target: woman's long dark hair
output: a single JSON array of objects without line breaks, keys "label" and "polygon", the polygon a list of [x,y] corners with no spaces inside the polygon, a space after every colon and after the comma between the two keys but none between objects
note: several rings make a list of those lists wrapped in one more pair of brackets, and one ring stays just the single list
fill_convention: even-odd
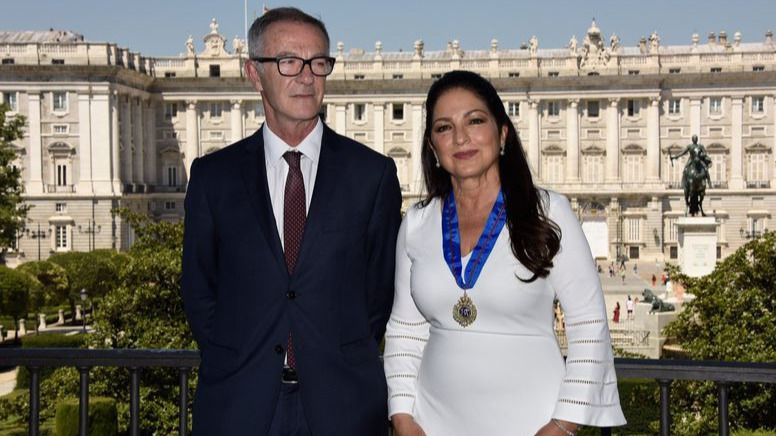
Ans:
[{"label": "woman's long dark hair", "polygon": [[446,198],[452,189],[451,176],[443,167],[437,167],[430,140],[435,106],[441,95],[452,89],[464,89],[471,92],[484,102],[495,119],[499,133],[505,125],[507,132],[504,154],[499,157],[499,174],[507,215],[506,221],[511,241],[512,252],[524,267],[533,272],[529,279],[517,278],[525,282],[531,282],[540,277],[545,278],[553,265],[552,260],[560,248],[561,230],[546,214],[544,200],[548,201],[547,193],[534,185],[526,157],[515,128],[505,110],[503,103],[492,84],[486,79],[475,73],[467,71],[452,71],[445,74],[431,86],[426,101],[426,121],[421,156],[423,172],[427,195],[421,204],[425,208],[433,198]]}]

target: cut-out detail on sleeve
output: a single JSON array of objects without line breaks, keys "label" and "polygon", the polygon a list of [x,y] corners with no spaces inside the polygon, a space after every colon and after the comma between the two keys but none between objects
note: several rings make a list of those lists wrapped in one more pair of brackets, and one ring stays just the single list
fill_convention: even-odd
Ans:
[{"label": "cut-out detail on sleeve", "polygon": [[579,379],[567,379],[563,380],[564,383],[573,384],[597,385],[601,385],[603,383],[600,381],[589,380]]},{"label": "cut-out detail on sleeve", "polygon": [[390,399],[399,397],[410,398],[415,398],[415,395],[410,393],[395,393],[397,394],[393,394],[389,397],[392,398]]},{"label": "cut-out detail on sleeve", "polygon": [[428,324],[428,321],[424,320],[423,321],[413,322],[403,321],[396,318],[391,318],[390,321],[391,322],[395,323],[400,325],[413,327],[422,326]]},{"label": "cut-out detail on sleeve", "polygon": [[413,340],[421,342],[427,342],[428,340],[427,338],[417,337],[418,336],[404,335],[386,335],[385,338],[388,339],[404,339]]},{"label": "cut-out detail on sleeve", "polygon": [[566,327],[568,328],[573,327],[587,325],[591,325],[603,323],[606,321],[603,319],[594,319],[596,320],[591,320],[579,321],[571,323],[566,323]]},{"label": "cut-out detail on sleeve", "polygon": [[603,340],[599,339],[579,339],[577,340],[569,341],[569,345],[576,344],[599,344],[604,342]]},{"label": "cut-out detail on sleeve", "polygon": [[398,352],[400,353],[394,353],[382,355],[384,360],[388,359],[395,358],[407,357],[417,359],[422,359],[422,356],[414,353]]},{"label": "cut-out detail on sleeve", "polygon": [[386,379],[401,378],[409,378],[413,379],[416,378],[416,375],[412,374],[393,374],[388,376],[387,375]]},{"label": "cut-out detail on sleeve", "polygon": [[590,407],[599,407],[603,408],[610,407],[619,407],[619,402],[615,403],[603,404],[593,404],[589,402],[579,400],[562,398],[557,401],[563,403],[581,406]]},{"label": "cut-out detail on sleeve", "polygon": [[570,359],[566,361],[567,366],[569,364],[599,364],[597,365],[603,364],[603,361],[595,359]]}]

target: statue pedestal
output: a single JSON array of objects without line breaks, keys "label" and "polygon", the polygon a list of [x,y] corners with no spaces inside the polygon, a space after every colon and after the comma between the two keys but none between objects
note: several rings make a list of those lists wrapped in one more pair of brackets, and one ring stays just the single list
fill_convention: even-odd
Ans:
[{"label": "statue pedestal", "polygon": [[676,223],[678,230],[679,252],[679,261],[682,272],[691,277],[699,277],[704,276],[712,272],[716,264],[717,230],[717,223],[714,217],[682,217],[677,219]]}]

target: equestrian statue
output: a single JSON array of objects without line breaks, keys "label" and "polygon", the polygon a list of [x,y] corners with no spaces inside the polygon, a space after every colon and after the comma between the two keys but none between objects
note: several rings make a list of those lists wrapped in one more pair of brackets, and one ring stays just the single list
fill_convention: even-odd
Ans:
[{"label": "equestrian statue", "polygon": [[692,144],[687,145],[684,151],[676,155],[671,155],[670,158],[672,166],[674,160],[684,155],[689,153],[689,158],[684,168],[681,182],[684,193],[685,203],[687,207],[686,213],[692,216],[696,216],[700,212],[701,216],[706,216],[703,210],[702,205],[705,194],[706,188],[711,188],[711,181],[709,171],[709,167],[712,163],[711,159],[708,155],[704,146],[698,142],[698,135],[692,135]]}]

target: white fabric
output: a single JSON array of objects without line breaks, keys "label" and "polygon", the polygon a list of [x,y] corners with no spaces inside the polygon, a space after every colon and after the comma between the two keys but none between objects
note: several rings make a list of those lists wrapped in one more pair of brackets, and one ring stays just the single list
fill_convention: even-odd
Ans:
[{"label": "white fabric", "polygon": [[310,207],[320,154],[323,129],[322,123],[319,118],[314,129],[295,147],[290,146],[273,132],[266,123],[263,125],[262,132],[265,150],[265,163],[269,193],[276,224],[281,243],[284,245],[284,198],[285,186],[289,168],[283,156],[288,151],[297,151],[301,153],[300,166],[305,187],[306,205],[306,211]]},{"label": "white fabric", "polygon": [[[441,202],[435,199],[425,208],[411,207],[402,223],[397,244],[396,291],[392,315],[387,327],[384,362],[389,394],[389,414],[410,413],[429,436],[532,435],[552,417],[585,425],[606,426],[623,425],[625,420],[620,407],[603,295],[597,273],[583,232],[565,197],[549,192],[549,216],[562,230],[561,247],[549,276],[527,284],[517,280],[531,276],[512,254],[506,225],[502,230],[477,282],[468,294],[478,308],[477,320],[465,329],[453,320],[453,307],[462,294],[442,256]],[[564,310],[568,340],[568,360],[564,363],[553,331],[553,301],[557,296]]]}]

